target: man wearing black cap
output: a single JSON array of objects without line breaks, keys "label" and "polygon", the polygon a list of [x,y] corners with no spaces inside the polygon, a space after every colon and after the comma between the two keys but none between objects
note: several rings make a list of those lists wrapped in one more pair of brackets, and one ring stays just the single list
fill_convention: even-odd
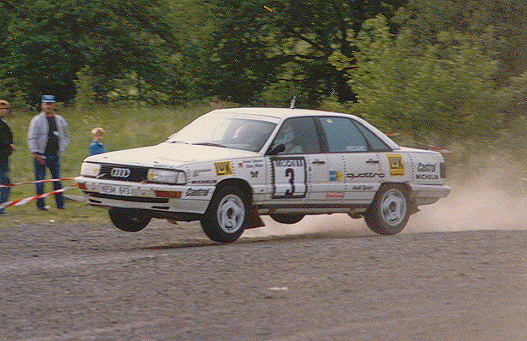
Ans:
[{"label": "man wearing black cap", "polygon": [[[60,179],[60,168],[59,155],[65,151],[69,143],[68,127],[65,119],[61,116],[55,113],[55,107],[56,103],[55,96],[51,95],[43,95],[41,102],[42,112],[35,116],[31,121],[28,132],[28,143],[30,151],[33,154],[36,180],[45,180],[46,168],[49,168],[51,174],[54,179]],[[58,210],[64,208],[64,199],[62,193],[56,193],[55,197]],[[37,196],[44,193],[44,183],[36,183],[36,190]],[[40,198],[36,202],[38,210],[46,210],[44,199]],[[53,181],[55,191],[62,188],[60,181]]]}]

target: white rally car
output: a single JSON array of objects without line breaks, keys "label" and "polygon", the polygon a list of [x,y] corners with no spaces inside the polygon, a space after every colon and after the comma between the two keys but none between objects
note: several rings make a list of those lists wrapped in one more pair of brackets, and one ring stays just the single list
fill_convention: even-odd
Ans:
[{"label": "white rally car", "polygon": [[112,152],[88,157],[83,162],[80,176],[75,179],[79,187],[87,195],[87,204],[108,207],[111,220],[117,228],[127,231],[138,231],[146,227],[152,218],[163,218],[180,221],[199,220],[206,235],[212,240],[225,243],[237,240],[246,228],[264,226],[259,215],[269,215],[278,222],[288,224],[296,223],[306,215],[340,213],[346,213],[355,218],[363,216],[369,228],[380,234],[396,234],[405,227],[410,214],[417,212],[417,206],[431,204],[448,195],[451,188],[445,185],[445,168],[443,156],[437,152],[400,147],[377,129],[360,118],[346,114],[298,109],[264,108],[235,108],[215,110],[200,117],[159,145]]}]

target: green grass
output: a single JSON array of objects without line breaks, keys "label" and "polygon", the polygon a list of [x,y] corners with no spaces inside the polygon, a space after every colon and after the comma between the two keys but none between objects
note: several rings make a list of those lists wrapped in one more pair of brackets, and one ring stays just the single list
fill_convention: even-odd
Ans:
[{"label": "green grass", "polygon": [[[195,105],[187,107],[168,108],[164,107],[145,107],[133,103],[128,106],[97,107],[90,110],[81,110],[74,108],[59,106],[58,113],[64,117],[68,123],[70,135],[70,144],[67,151],[61,156],[62,170],[62,178],[68,178],[78,176],[82,162],[89,152],[89,145],[92,139],[91,130],[95,127],[99,126],[104,128],[106,132],[105,142],[107,151],[119,150],[152,145],[165,141],[168,137],[199,116],[215,108],[210,105]],[[107,210],[89,206],[83,202],[67,200],[65,210],[57,210],[54,197],[50,196],[45,199],[47,205],[51,207],[50,211],[38,211],[34,201],[24,205],[11,207],[6,210],[10,215],[0,216],[0,227],[13,226],[29,223],[59,223],[77,221],[108,221]],[[37,112],[18,112],[14,109],[6,119],[13,132],[17,150],[10,156],[10,178],[13,183],[34,181],[33,160],[27,145],[27,132],[30,120]],[[35,192],[35,185],[22,185],[11,188],[10,200],[14,200],[34,196]],[[64,193],[71,195],[82,195],[78,189],[71,189]],[[52,183],[45,183],[45,192],[52,191]],[[75,185],[73,181],[63,181],[63,187]],[[47,179],[50,175],[48,170]]]}]

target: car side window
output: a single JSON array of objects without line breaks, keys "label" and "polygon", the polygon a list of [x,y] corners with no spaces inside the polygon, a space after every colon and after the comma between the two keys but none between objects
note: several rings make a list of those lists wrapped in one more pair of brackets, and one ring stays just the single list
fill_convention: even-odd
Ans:
[{"label": "car side window", "polygon": [[324,130],[328,146],[328,153],[360,152],[364,152],[368,151],[368,143],[357,127],[353,123],[351,119],[340,117],[320,117],[320,121]]},{"label": "car side window", "polygon": [[273,141],[271,148],[274,148],[280,144],[284,144],[285,150],[279,154],[303,154],[320,153],[321,151],[319,137],[317,131],[315,122],[312,117],[297,117],[291,118],[285,120]]},{"label": "car side window", "polygon": [[363,135],[364,135],[373,151],[391,151],[392,149],[376,135],[367,128],[365,127],[361,124],[357,122],[355,122],[355,123]]}]

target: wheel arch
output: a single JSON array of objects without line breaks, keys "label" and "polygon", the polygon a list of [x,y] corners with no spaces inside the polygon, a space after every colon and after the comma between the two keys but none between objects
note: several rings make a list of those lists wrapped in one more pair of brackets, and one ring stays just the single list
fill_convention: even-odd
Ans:
[{"label": "wheel arch", "polygon": [[217,184],[215,189],[214,192],[213,196],[221,189],[229,186],[234,187],[240,188],[240,189],[245,196],[245,198],[249,204],[250,205],[252,205],[253,194],[253,190],[249,183],[246,181],[242,179],[236,178],[232,178],[230,179],[226,179]]},{"label": "wheel arch", "polygon": [[383,182],[379,187],[372,201],[368,206],[368,209],[372,206],[382,189],[386,187],[397,187],[401,189],[403,191],[407,198],[410,206],[410,210],[411,214],[415,213],[419,211],[411,195],[412,191],[411,187],[408,183],[404,182]]},{"label": "wheel arch", "polygon": [[[222,189],[226,187],[234,187],[239,188],[244,195],[244,199],[249,207],[248,217],[246,229],[260,227],[265,226],[264,222],[261,219],[253,203],[253,190],[249,183],[243,179],[235,178],[226,179],[217,184],[214,192],[213,197]],[[212,198],[207,209],[208,212]]]},{"label": "wheel arch", "polygon": [[395,186],[393,187],[398,187],[403,190],[408,197],[409,199],[411,196],[411,188],[409,184],[405,182],[384,182],[380,185],[379,190],[385,187],[391,186],[390,187]]},{"label": "wheel arch", "polygon": [[[414,198],[412,196],[412,189],[409,183],[405,182],[383,182],[379,188],[379,189],[378,193],[382,188],[390,186],[393,187],[397,187],[401,189],[407,197],[410,211],[410,215],[417,213],[419,210],[416,203]],[[376,194],[375,198],[378,195]]]}]

